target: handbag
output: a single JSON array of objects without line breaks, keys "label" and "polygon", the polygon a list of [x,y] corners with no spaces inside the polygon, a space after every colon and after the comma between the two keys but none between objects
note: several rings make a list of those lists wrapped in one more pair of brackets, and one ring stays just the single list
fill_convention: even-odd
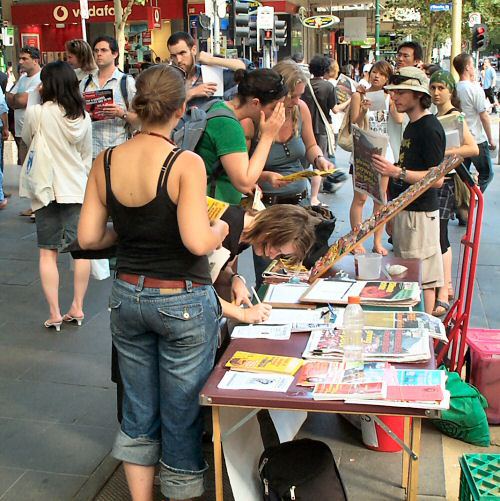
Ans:
[{"label": "handbag", "polygon": [[54,160],[44,136],[42,128],[42,116],[43,104],[40,109],[37,128],[28,149],[26,157],[21,169],[19,185],[19,195],[22,197],[30,198],[34,205],[46,206],[56,199],[53,187],[53,183],[54,173],[53,168]]},{"label": "handbag", "polygon": [[[353,142],[351,128],[352,121],[351,123],[350,104],[345,110],[345,114],[340,127],[337,142],[340,147],[346,151],[351,152],[353,151]],[[369,124],[367,115],[365,113],[363,124],[361,128],[364,130],[369,130]]]},{"label": "handbag", "polygon": [[110,277],[110,268],[108,259],[90,259],[91,269],[91,275],[93,279],[100,280],[104,280]]},{"label": "handbag", "polygon": [[335,135],[331,124],[325,115],[323,110],[319,104],[316,97],[312,86],[309,79],[307,83],[312,96],[316,106],[317,107],[326,130],[328,145],[328,156],[333,159],[335,155]]}]

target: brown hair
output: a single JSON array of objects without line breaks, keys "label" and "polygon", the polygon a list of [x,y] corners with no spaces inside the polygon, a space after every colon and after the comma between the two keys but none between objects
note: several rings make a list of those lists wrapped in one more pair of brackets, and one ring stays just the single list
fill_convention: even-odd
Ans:
[{"label": "brown hair", "polygon": [[[295,90],[296,84],[302,83],[306,84],[308,79],[297,63],[290,59],[286,60],[283,60],[277,63],[272,69],[283,76],[285,85],[288,89],[289,96],[291,96]],[[298,106],[295,106],[292,112],[292,119],[293,131],[295,135],[298,135],[298,112],[299,114]]]},{"label": "brown hair", "polygon": [[330,67],[328,73],[330,75],[333,73],[335,76],[333,78],[337,79],[339,75],[340,71],[339,65],[336,59],[331,59],[330,62]]},{"label": "brown hair", "polygon": [[465,53],[462,53],[458,55],[453,59],[453,65],[458,74],[461,75],[464,73],[467,66],[472,58],[473,57],[469,54]]},{"label": "brown hair", "polygon": [[97,67],[94,59],[93,52],[91,47],[85,40],[81,39],[75,39],[66,41],[65,46],[66,51],[72,54],[77,58],[80,65],[80,69],[86,73],[90,73],[94,71]]},{"label": "brown hair", "polygon": [[136,81],[136,93],[132,105],[133,108],[142,122],[153,123],[165,123],[181,108],[186,98],[186,92],[185,83],[179,71],[174,67],[164,64],[160,64],[151,67],[140,73]]},{"label": "brown hair", "polygon": [[315,242],[315,227],[319,224],[320,219],[313,216],[305,209],[299,205],[281,204],[277,204],[257,213],[254,220],[249,228],[245,230],[242,235],[242,240],[251,244],[262,243],[267,243],[275,247],[279,247],[290,243],[294,244],[296,251],[293,256],[290,256],[291,260],[296,263],[303,261],[307,253]]},{"label": "brown hair", "polygon": [[375,62],[371,68],[369,74],[370,74],[374,71],[378,71],[376,72],[380,73],[386,77],[388,82],[390,78],[393,74],[393,70],[392,66],[388,62],[384,60],[380,60],[380,61]]}]

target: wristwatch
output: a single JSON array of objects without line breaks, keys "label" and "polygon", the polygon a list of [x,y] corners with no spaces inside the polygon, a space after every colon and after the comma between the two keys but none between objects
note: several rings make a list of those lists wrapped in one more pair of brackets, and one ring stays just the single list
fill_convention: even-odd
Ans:
[{"label": "wristwatch", "polygon": [[405,167],[401,167],[401,171],[398,177],[399,180],[404,181],[406,180],[407,175],[407,171]]}]

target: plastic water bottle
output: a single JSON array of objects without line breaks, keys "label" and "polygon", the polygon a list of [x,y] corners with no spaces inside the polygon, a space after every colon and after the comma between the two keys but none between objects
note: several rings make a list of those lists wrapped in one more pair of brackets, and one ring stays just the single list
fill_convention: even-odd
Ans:
[{"label": "plastic water bottle", "polygon": [[362,330],[364,326],[364,313],[360,303],[360,297],[356,296],[349,296],[348,300],[348,304],[344,312],[342,329],[344,353],[343,360],[346,364],[346,369],[355,369],[363,372],[363,353]]}]

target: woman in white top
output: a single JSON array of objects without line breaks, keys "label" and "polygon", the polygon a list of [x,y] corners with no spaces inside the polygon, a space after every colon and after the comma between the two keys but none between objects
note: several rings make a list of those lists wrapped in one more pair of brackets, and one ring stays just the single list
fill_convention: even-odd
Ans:
[{"label": "woman in white top", "polygon": [[[365,93],[356,92],[352,95],[350,108],[351,122],[363,128],[368,123],[369,130],[389,136],[389,143],[386,153],[386,158],[393,163],[397,159],[399,150],[398,137],[392,137],[391,123],[401,124],[404,116],[397,112],[388,93],[385,97],[385,109],[374,111],[369,108],[373,105],[369,95],[384,90],[384,86],[388,84],[393,71],[391,65],[386,61],[378,61],[370,69],[369,77],[371,86]],[[355,190],[350,210],[350,220],[352,228],[361,223],[364,206],[368,196]],[[382,244],[383,227],[380,227],[374,234],[373,252],[387,255],[387,251]],[[355,248],[355,253],[364,253],[365,249],[361,244]],[[382,189],[387,190],[387,177],[382,177]],[[381,204],[374,203],[374,213],[381,209]]]},{"label": "woman in white top", "polygon": [[67,61],[74,70],[79,82],[89,75],[97,70],[97,67],[94,58],[92,49],[86,41],[81,39],[74,39],[66,42],[65,44]]},{"label": "woman in white top", "polygon": [[92,159],[91,119],[84,109],[84,102],[79,91],[78,80],[71,66],[67,62],[57,61],[48,64],[42,68],[40,93],[42,104],[27,107],[22,135],[23,141],[29,146],[35,134],[42,134],[48,148],[46,162],[53,170],[53,188],[55,200],[44,207],[38,200],[32,200],[32,209],[36,215],[37,239],[40,255],[39,266],[42,286],[50,311],[50,316],[44,324],[45,328],[54,327],[59,332],[63,320],[70,322],[76,321],[80,326],[83,319],[83,301],[87,288],[91,263],[87,260],[75,260],[73,301],[66,315],[61,315],[58,296],[59,278],[57,264],[58,252],[67,244],[76,239],[79,216]]}]

